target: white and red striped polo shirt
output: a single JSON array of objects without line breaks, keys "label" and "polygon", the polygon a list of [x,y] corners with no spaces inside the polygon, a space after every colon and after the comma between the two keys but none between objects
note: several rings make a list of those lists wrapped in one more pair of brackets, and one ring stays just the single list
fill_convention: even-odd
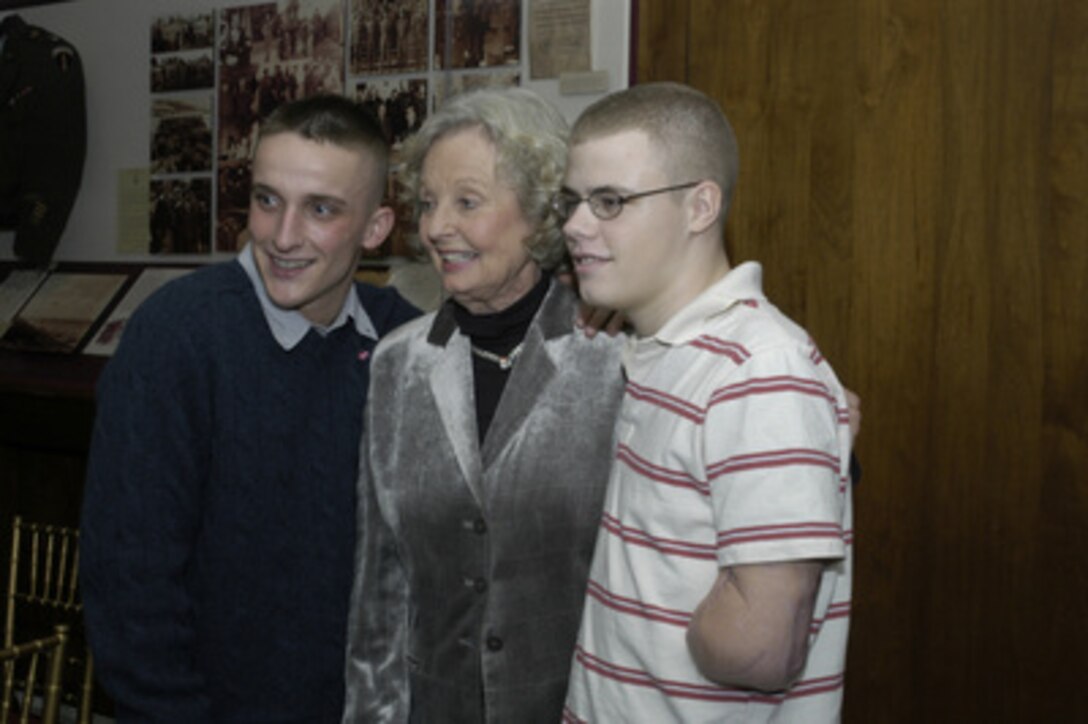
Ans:
[{"label": "white and red striped polo shirt", "polygon": [[[616,431],[617,448],[590,577],[565,714],[570,722],[832,722],[840,716],[850,607],[852,523],[848,470],[851,442],[845,396],[837,378],[804,331],[778,311],[762,294],[760,265],[742,263],[678,313],[654,337],[631,340],[624,362],[628,383]],[[701,676],[690,656],[684,635],[692,613],[710,589],[722,566],[802,560],[827,559],[817,596],[807,665],[791,689],[773,694],[720,686]]]}]

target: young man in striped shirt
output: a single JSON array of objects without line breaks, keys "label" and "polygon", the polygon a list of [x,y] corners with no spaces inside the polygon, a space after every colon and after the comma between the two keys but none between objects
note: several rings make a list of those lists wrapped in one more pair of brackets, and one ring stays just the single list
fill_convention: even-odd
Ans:
[{"label": "young man in striped shirt", "polygon": [[757,721],[828,722],[840,717],[850,605],[852,541],[848,404],[842,387],[805,332],[776,309],[761,292],[761,267],[752,261],[732,267],[722,243],[723,227],[738,168],[737,141],[717,104],[696,90],[676,84],[647,84],[613,94],[592,105],[573,126],[565,186],[556,199],[583,296],[591,304],[623,311],[635,330],[624,358],[627,388],[616,430],[616,453],[589,583],[565,715],[571,722]]}]

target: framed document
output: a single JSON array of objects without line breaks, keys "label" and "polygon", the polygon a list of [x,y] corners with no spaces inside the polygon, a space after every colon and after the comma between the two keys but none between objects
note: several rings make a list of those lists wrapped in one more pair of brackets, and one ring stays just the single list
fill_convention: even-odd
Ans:
[{"label": "framed document", "polygon": [[121,338],[125,325],[137,307],[156,290],[168,282],[192,271],[192,268],[162,267],[148,267],[143,270],[130,288],[84,348],[82,353],[109,356],[115,352]]},{"label": "framed document", "polygon": [[87,273],[58,271],[50,274],[16,315],[0,341],[5,347],[39,351],[74,352],[129,277],[122,273]]}]

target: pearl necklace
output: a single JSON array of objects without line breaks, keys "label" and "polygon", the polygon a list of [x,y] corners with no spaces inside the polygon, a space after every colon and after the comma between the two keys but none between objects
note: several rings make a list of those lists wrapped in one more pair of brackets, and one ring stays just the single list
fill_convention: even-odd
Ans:
[{"label": "pearl necklace", "polygon": [[482,358],[497,364],[502,371],[508,371],[513,365],[523,350],[524,341],[515,346],[508,354],[504,356],[496,354],[478,347],[475,345],[470,345],[472,353]]}]

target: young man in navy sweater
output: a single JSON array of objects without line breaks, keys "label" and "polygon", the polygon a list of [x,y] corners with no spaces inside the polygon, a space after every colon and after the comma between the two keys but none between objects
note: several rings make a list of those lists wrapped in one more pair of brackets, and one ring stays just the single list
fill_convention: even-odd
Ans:
[{"label": "young man in navy sweater", "polygon": [[355,541],[354,490],[370,354],[380,337],[419,312],[392,289],[380,289],[353,281],[360,254],[381,244],[393,226],[393,210],[381,204],[390,154],[379,127],[358,105],[337,95],[301,100],[278,109],[263,123],[254,158],[247,245],[235,260],[202,269],[165,286],[138,308],[102,377],[82,517],[82,580],[86,623],[100,681],[115,700],[119,721],[186,722],[338,722],[342,709],[345,632]]}]

